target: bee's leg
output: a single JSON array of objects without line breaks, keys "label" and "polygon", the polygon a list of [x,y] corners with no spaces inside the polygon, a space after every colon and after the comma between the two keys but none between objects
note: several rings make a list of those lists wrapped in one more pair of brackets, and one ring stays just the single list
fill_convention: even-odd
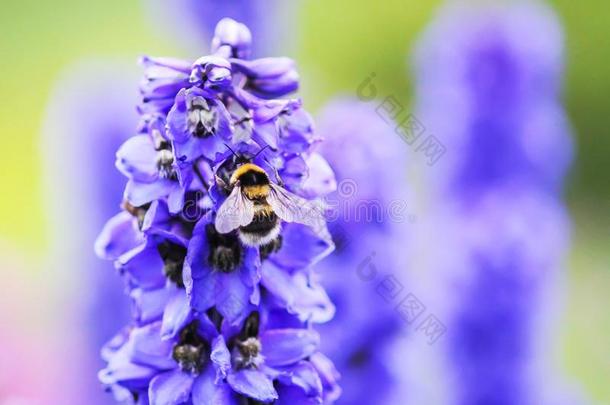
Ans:
[{"label": "bee's leg", "polygon": [[227,190],[229,187],[225,181],[217,175],[215,175],[215,181],[218,187],[219,187],[224,190]]},{"label": "bee's leg", "polygon": [[282,235],[278,235],[275,239],[268,243],[268,244],[260,246],[260,248],[259,248],[261,260],[264,260],[268,258],[271,254],[276,252],[280,250],[282,246]]}]

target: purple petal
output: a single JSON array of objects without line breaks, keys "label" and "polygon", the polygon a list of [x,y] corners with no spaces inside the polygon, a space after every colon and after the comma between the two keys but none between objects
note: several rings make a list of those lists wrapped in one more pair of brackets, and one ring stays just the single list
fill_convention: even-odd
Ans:
[{"label": "purple petal", "polygon": [[110,219],[104,226],[102,231],[95,242],[95,252],[101,258],[108,260],[115,260],[121,255],[134,248],[143,242],[143,237],[137,227],[137,223],[132,215],[127,212],[123,211]]},{"label": "purple petal", "polygon": [[163,224],[168,223],[171,217],[170,218],[169,212],[166,205],[160,201],[154,201],[150,206],[147,211],[142,222],[142,231],[145,232],[150,230],[154,227]]},{"label": "purple petal", "polygon": [[193,65],[193,69],[191,73],[190,80],[191,84],[196,85],[212,92],[220,90],[227,89],[231,84],[232,79],[231,64],[224,58],[217,55],[207,55],[198,59]]},{"label": "purple petal", "polygon": [[297,90],[299,85],[299,77],[294,60],[284,57],[273,57],[269,58],[263,58],[250,61],[237,59],[231,59],[232,67],[237,71],[243,74],[248,78],[248,82],[245,87],[256,96],[267,99],[278,98],[286,95]]},{"label": "purple petal", "polygon": [[227,347],[223,336],[219,334],[214,340],[212,344],[212,348],[211,359],[215,365],[217,370],[215,382],[218,383],[223,380],[227,377],[228,373],[231,369],[231,355]]},{"label": "purple petal", "polygon": [[124,198],[132,205],[138,207],[159,199],[166,197],[173,189],[177,183],[168,179],[158,179],[157,181],[150,183],[144,183],[133,180],[129,180],[125,189]]},{"label": "purple petal", "polygon": [[130,389],[145,389],[153,377],[159,373],[157,368],[134,364],[130,358],[130,353],[134,342],[130,341],[129,344],[125,344],[112,353],[106,353],[108,363],[107,367],[99,372],[98,377],[103,384],[108,385],[112,385],[118,383]]},{"label": "purple petal", "polygon": [[169,287],[166,287],[172,291],[171,297],[168,302],[163,317],[161,335],[163,339],[174,338],[192,319],[192,314],[185,291],[173,285]]},{"label": "purple petal", "polygon": [[125,176],[136,181],[148,183],[153,182],[158,178],[157,155],[151,138],[147,135],[136,135],[124,142],[117,152],[116,157],[116,166]]},{"label": "purple petal", "polygon": [[189,243],[187,256],[185,260],[183,271],[183,279],[190,304],[196,310],[203,312],[215,305],[215,298],[216,286],[218,282],[216,275],[213,271],[208,262],[209,252],[209,247],[205,231],[206,227],[210,222],[210,218],[206,216],[198,222],[193,232],[193,235]]},{"label": "purple petal", "polygon": [[341,389],[338,384],[338,382],[340,375],[332,361],[320,352],[311,355],[309,360],[318,372],[323,386],[325,399],[331,402],[337,400],[341,394]]},{"label": "purple petal", "polygon": [[283,239],[280,251],[273,255],[272,259],[275,264],[286,269],[293,270],[309,267],[328,255],[334,248],[331,241],[318,235],[315,230],[305,225],[294,223],[286,223],[283,229],[282,235]]},{"label": "purple petal", "polygon": [[193,383],[193,376],[180,370],[176,370],[160,374],[151,381],[149,392],[150,401],[151,405],[160,405],[181,404],[188,401]]},{"label": "purple petal", "polygon": [[334,316],[335,308],[323,288],[310,282],[305,274],[297,272],[293,275],[287,274],[286,271],[275,266],[268,261],[262,268],[262,284],[282,306],[286,307],[289,313],[297,315],[301,321],[309,320],[313,322],[321,323],[329,321]]},{"label": "purple petal", "polygon": [[164,312],[166,303],[167,303],[171,295],[171,291],[166,288],[161,288],[150,290],[146,290],[138,288],[131,291],[130,296],[134,303],[135,318],[138,323],[143,324],[149,323],[155,321],[160,320]]},{"label": "purple petal", "polygon": [[182,210],[184,203],[184,198],[186,189],[176,182],[172,182],[168,194],[167,200],[170,213],[174,214],[178,214]]},{"label": "purple petal", "polygon": [[312,153],[307,159],[307,164],[309,167],[309,174],[302,186],[300,190],[302,195],[306,198],[312,199],[318,197],[327,195],[335,191],[337,187],[337,184],[334,172],[326,160],[319,153]]},{"label": "purple petal", "polygon": [[295,155],[285,160],[281,169],[280,174],[287,188],[291,189],[298,189],[302,184],[304,180],[307,176],[309,169],[305,161],[303,156],[299,155]]},{"label": "purple petal", "polygon": [[[187,125],[186,121],[187,117],[187,89],[182,89],[177,93],[173,106],[169,112],[167,117],[168,133],[170,139],[178,143],[185,143],[190,137],[187,129]],[[179,161],[180,159],[180,154],[176,154]]]},{"label": "purple petal", "polygon": [[176,364],[172,357],[172,351],[173,343],[168,341],[162,341],[160,335],[161,327],[159,323],[155,323],[139,328],[134,329],[131,333],[128,343],[129,350],[128,351],[130,360],[136,364],[153,367],[161,370],[174,368]]},{"label": "purple petal", "polygon": [[284,152],[291,153],[301,153],[310,149],[313,144],[321,140],[320,138],[316,137],[314,130],[313,117],[305,110],[298,105],[286,109],[286,114],[281,115],[280,128],[280,147]]},{"label": "purple petal", "polygon": [[158,375],[158,370],[154,368],[142,366],[127,362],[123,364],[112,362],[98,373],[98,377],[101,383],[105,385],[111,385],[119,383],[123,386],[129,389],[143,389],[147,388],[152,378]]},{"label": "purple petal", "polygon": [[158,252],[155,244],[150,242],[140,246],[121,256],[117,261],[117,266],[128,275],[131,280],[139,287],[149,289],[162,287],[165,283],[166,279],[162,271],[164,264]]},{"label": "purple petal", "polygon": [[298,108],[301,104],[300,100],[290,99],[278,99],[274,100],[270,100],[257,104],[253,114],[254,121],[257,123],[263,123],[275,118],[280,114],[285,111]]},{"label": "purple petal", "polygon": [[320,338],[318,333],[312,330],[304,329],[278,329],[274,330],[268,330],[262,333],[260,337],[262,348],[262,353],[265,359],[265,364],[269,366],[286,366],[297,362],[306,358],[316,352],[319,345]]},{"label": "purple petal", "polygon": [[192,396],[193,404],[202,405],[238,405],[239,403],[230,386],[226,382],[215,383],[215,373],[213,367],[207,367],[206,369],[195,381],[192,388]]},{"label": "purple petal", "polygon": [[264,123],[258,124],[253,128],[252,133],[252,137],[254,141],[258,143],[261,147],[268,146],[273,150],[277,150],[278,148],[279,137],[277,123],[273,121],[269,121]]},{"label": "purple petal", "polygon": [[252,60],[234,59],[230,60],[233,68],[251,78],[276,78],[282,76],[296,68],[296,64],[293,59],[285,57],[269,57]]},{"label": "purple petal", "polygon": [[[213,53],[221,52],[222,56],[229,57],[246,58],[249,56],[251,49],[252,36],[247,26],[232,19],[228,18],[224,18],[219,21],[215,29],[214,36],[212,40],[211,49]],[[228,52],[223,52],[222,47],[229,47]]]},{"label": "purple petal", "polygon": [[240,278],[244,284],[250,287],[254,286],[259,283],[260,279],[261,279],[260,268],[261,265],[260,256],[258,249],[251,248],[247,248],[245,252],[242,266],[240,270]]},{"label": "purple petal", "polygon": [[227,321],[231,323],[237,323],[247,316],[246,310],[249,306],[250,299],[254,289],[245,285],[241,279],[239,270],[236,270],[228,274],[217,274],[216,279],[218,280],[215,293],[216,299],[216,307],[220,313],[224,316]]},{"label": "purple petal", "polygon": [[209,266],[201,266],[195,267],[187,262],[185,262],[183,270],[183,278],[185,282],[185,286],[190,305],[190,306],[199,311],[206,311],[215,305],[215,293],[218,282],[216,275]]},{"label": "purple petal", "polygon": [[295,385],[302,389],[306,396],[311,397],[321,397],[323,388],[321,379],[315,367],[309,361],[301,361],[299,363],[279,369],[280,373],[278,377],[280,382],[286,385]]},{"label": "purple petal", "polygon": [[228,376],[227,380],[231,387],[237,392],[244,395],[259,401],[266,402],[270,402],[277,399],[278,396],[271,380],[264,374],[259,371],[250,369],[244,369]]},{"label": "purple petal", "polygon": [[218,330],[212,321],[208,317],[205,313],[199,313],[195,316],[198,321],[198,328],[197,328],[199,335],[206,339],[206,340],[211,341],[215,339],[219,334]]},{"label": "purple petal", "polygon": [[249,89],[256,95],[262,98],[267,98],[267,99],[285,96],[298,90],[300,77],[296,70],[292,70],[281,76],[270,78],[265,78],[253,79],[248,85]]},{"label": "purple petal", "polygon": [[319,405],[322,403],[320,398],[314,397],[308,397],[306,393],[301,389],[299,387],[293,386],[280,385],[278,389],[279,400],[274,405]]},{"label": "purple petal", "polygon": [[167,69],[167,73],[171,76],[175,75],[177,71],[178,72],[186,73],[190,73],[191,69],[191,63],[180,59],[175,58],[163,57],[156,57],[144,56],[139,61],[141,65],[145,68],[148,75],[150,75],[152,69],[156,68],[160,68]]}]

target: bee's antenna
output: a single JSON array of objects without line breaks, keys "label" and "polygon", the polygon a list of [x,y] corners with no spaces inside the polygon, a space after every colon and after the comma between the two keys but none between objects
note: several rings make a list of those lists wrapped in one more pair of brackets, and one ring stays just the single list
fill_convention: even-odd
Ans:
[{"label": "bee's antenna", "polygon": [[231,152],[236,158],[239,158],[239,156],[230,146],[225,143],[224,144]]},{"label": "bee's antenna", "polygon": [[265,145],[264,147],[260,149],[252,159],[253,160],[266,149],[269,148],[269,145]]}]

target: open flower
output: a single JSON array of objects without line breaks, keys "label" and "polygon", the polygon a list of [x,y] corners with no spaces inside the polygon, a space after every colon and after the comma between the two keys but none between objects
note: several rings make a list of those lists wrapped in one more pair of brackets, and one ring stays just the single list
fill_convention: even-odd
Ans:
[{"label": "open flower", "polygon": [[176,168],[175,160],[171,145],[164,134],[164,120],[160,121],[149,128],[149,132],[131,137],[121,146],[117,153],[116,166],[129,180],[125,189],[125,198],[132,206],[139,207],[150,203],[155,200],[166,198],[171,211],[175,214],[182,209],[186,189],[184,185],[189,185],[192,175],[189,170],[178,172]]},{"label": "open flower", "polygon": [[199,221],[193,232],[193,236],[190,241],[184,269],[186,290],[192,307],[199,311],[205,311],[214,306],[227,319],[233,323],[243,320],[246,316],[245,312],[252,304],[257,305],[259,297],[257,284],[260,279],[260,261],[258,249],[250,247],[243,247],[239,242],[236,235],[221,235],[215,229],[213,224],[208,216]]},{"label": "open flower", "polygon": [[[294,321],[282,314],[267,315],[263,320],[258,312],[251,312],[240,331],[228,328],[223,333],[223,338],[216,353],[218,359],[222,359],[219,378],[221,385],[224,381],[237,393],[261,402],[270,403],[277,400],[282,404],[305,403],[321,403],[324,388],[320,374],[309,358],[317,353],[319,342],[319,335],[314,331],[305,327],[295,327]],[[279,399],[278,390],[284,390],[286,395]],[[318,366],[324,368],[321,362]]]},{"label": "open flower", "polygon": [[216,154],[226,150],[225,142],[229,142],[232,135],[231,118],[224,104],[216,99],[213,94],[204,91],[197,88],[181,89],[177,95],[174,104],[168,115],[168,137],[172,140],[174,151],[178,164],[183,167],[185,163],[192,163],[202,156],[214,161]]}]

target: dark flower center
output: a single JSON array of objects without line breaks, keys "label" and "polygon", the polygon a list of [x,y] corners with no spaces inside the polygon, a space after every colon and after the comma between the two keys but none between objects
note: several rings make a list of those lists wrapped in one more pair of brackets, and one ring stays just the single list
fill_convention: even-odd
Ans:
[{"label": "dark flower center", "polygon": [[195,97],[190,103],[188,110],[187,122],[188,130],[194,136],[200,138],[206,138],[214,135],[216,131],[216,127],[218,118],[216,113],[208,104],[204,98],[200,97]]},{"label": "dark flower center", "polygon": [[255,337],[249,337],[244,341],[236,340],[235,362],[235,366],[239,369],[243,368],[256,367],[262,362],[262,359],[259,357],[262,347],[259,339]]},{"label": "dark flower center", "polygon": [[248,397],[241,397],[239,401],[240,401],[239,404],[242,405],[266,405],[265,403],[258,401]]},{"label": "dark flower center", "polygon": [[235,337],[233,351],[233,357],[234,366],[238,369],[254,367],[257,367],[264,361],[260,355],[262,348],[261,343],[258,337],[260,320],[260,316],[258,312],[252,312],[246,320],[239,335]]},{"label": "dark flower center", "polygon": [[153,129],[151,132],[151,136],[153,140],[154,146],[156,151],[166,150],[167,149],[171,149],[171,145],[170,144],[163,136],[161,132],[157,129]]},{"label": "dark flower center", "polygon": [[209,223],[206,227],[206,234],[210,249],[208,260],[209,264],[215,269],[225,273],[233,272],[242,262],[242,248],[237,237],[234,233],[225,234],[221,234],[217,232],[213,224]]},{"label": "dark flower center", "polygon": [[163,271],[166,277],[180,287],[184,289],[184,285],[182,277],[182,270],[187,251],[185,247],[176,244],[168,241],[164,241],[157,246],[160,255],[164,263]]},{"label": "dark flower center", "polygon": [[210,354],[210,345],[197,333],[198,321],[193,321],[181,331],[179,342],[173,347],[173,358],[185,372],[200,373]]},{"label": "dark flower center", "polygon": [[163,149],[157,152],[157,160],[156,162],[160,177],[170,179],[177,179],[177,175],[173,167],[174,159],[173,153],[167,149]]}]

